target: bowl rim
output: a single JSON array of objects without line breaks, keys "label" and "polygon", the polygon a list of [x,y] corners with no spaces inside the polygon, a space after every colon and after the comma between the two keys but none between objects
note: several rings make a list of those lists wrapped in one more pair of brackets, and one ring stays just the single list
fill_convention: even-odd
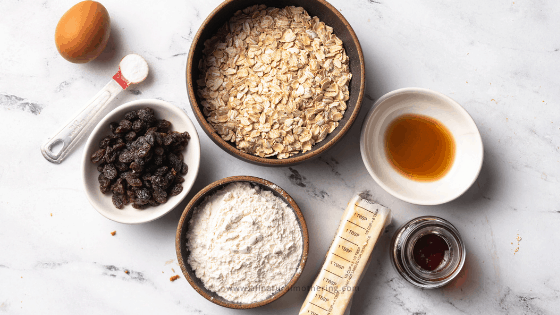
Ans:
[{"label": "bowl rim", "polygon": [[[200,140],[195,126],[186,113],[180,108],[168,102],[156,99],[141,99],[128,102],[122,105],[118,105],[100,120],[89,135],[84,147],[81,169],[82,176],[82,183],[85,189],[86,196],[91,206],[100,214],[104,217],[115,222],[132,225],[146,223],[159,219],[173,210],[184,200],[194,185],[198,176],[200,165],[201,154],[200,144]],[[88,153],[88,149],[92,144],[93,139],[108,123],[116,115],[127,110],[131,107],[139,105],[144,105],[148,106],[154,104],[168,108],[180,116],[184,121],[194,132],[194,134],[189,131],[191,138],[187,147],[194,147],[196,152],[196,165],[188,164],[189,172],[194,172],[194,177],[187,187],[183,182],[183,190],[180,195],[174,196],[178,198],[171,203],[167,203],[161,206],[170,207],[167,210],[148,220],[139,220],[131,222],[124,221],[100,211],[93,201],[93,196],[88,193],[87,187],[89,186],[86,171],[86,167],[87,163],[91,163]]]},{"label": "bowl rim", "polygon": [[194,90],[196,79],[192,77],[192,69],[194,65],[194,52],[196,45],[200,40],[203,30],[214,17],[221,10],[227,5],[238,0],[225,0],[210,13],[202,23],[194,37],[190,47],[187,60],[186,75],[186,87],[191,107],[197,120],[205,132],[219,147],[223,149],[228,153],[245,161],[259,165],[274,166],[284,166],[297,164],[317,157],[332,147],[349,131],[359,114],[365,93],[365,64],[362,47],[354,30],[350,24],[346,19],[335,7],[325,0],[314,0],[324,5],[338,17],[347,28],[351,36],[352,40],[356,45],[360,70],[362,74],[361,78],[355,107],[348,121],[343,126],[339,126],[341,129],[333,138],[316,150],[307,152],[295,157],[290,157],[285,159],[269,158],[261,157],[243,152],[227,141],[222,139],[208,122],[196,100],[196,96]]},{"label": "bowl rim", "polygon": [[[179,221],[176,233],[175,244],[177,259],[183,274],[191,286],[201,295],[212,303],[228,308],[239,309],[248,309],[263,306],[276,300],[288,292],[297,281],[302,274],[307,261],[309,250],[309,237],[306,222],[303,214],[297,204],[287,192],[277,185],[267,180],[258,177],[250,176],[231,176],[212,182],[201,190],[193,197],[185,208]],[[190,212],[194,211],[194,206],[200,200],[209,196],[209,192],[220,186],[224,186],[235,182],[247,182],[261,186],[264,186],[271,190],[273,190],[282,196],[288,203],[294,212],[301,226],[303,249],[301,259],[297,271],[291,279],[282,290],[264,300],[251,303],[246,303],[226,302],[215,299],[206,292],[207,288],[201,288],[190,275],[187,271],[187,266],[188,262],[184,261],[182,251],[187,249],[181,247],[182,234],[188,223],[186,220]]]},{"label": "bowl rim", "polygon": [[[360,150],[363,162],[370,176],[386,191],[395,197],[409,203],[419,205],[438,205],[446,203],[456,199],[469,189],[477,179],[481,171],[484,159],[484,148],[479,129],[472,117],[460,104],[451,98],[444,94],[430,89],[415,87],[408,87],[395,90],[389,92],[380,97],[373,105],[363,121],[360,133]],[[373,116],[378,113],[381,104],[391,98],[403,94],[421,94],[435,96],[441,98],[463,117],[468,120],[474,125],[474,129],[479,145],[480,158],[479,159],[476,174],[468,185],[454,193],[442,198],[427,201],[408,197],[397,191],[392,189],[381,180],[374,171],[371,165],[374,161],[371,161],[367,155],[365,146],[366,136],[366,126],[368,126]]]}]

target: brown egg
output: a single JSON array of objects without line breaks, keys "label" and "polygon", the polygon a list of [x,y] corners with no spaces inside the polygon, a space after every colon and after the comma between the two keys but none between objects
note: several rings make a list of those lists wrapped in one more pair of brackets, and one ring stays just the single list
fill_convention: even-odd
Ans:
[{"label": "brown egg", "polygon": [[86,63],[98,57],[105,47],[110,35],[110,19],[107,9],[101,4],[94,1],[82,1],[71,8],[63,15],[57,25],[55,33],[55,40],[57,48],[60,54],[67,60],[74,63]]}]

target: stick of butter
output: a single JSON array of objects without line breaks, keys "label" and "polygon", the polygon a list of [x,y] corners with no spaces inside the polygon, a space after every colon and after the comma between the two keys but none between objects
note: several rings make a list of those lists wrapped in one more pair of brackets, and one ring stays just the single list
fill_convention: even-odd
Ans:
[{"label": "stick of butter", "polygon": [[301,315],[342,315],[348,306],[355,291],[369,263],[371,254],[383,230],[391,221],[391,214],[390,209],[362,198],[356,194],[348,204],[338,228],[336,235],[327,254],[323,265],[299,313]]}]

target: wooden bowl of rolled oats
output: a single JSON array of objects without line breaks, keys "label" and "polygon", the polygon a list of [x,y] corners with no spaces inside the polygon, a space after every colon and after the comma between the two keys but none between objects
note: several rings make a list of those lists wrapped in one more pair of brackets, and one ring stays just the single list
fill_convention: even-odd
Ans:
[{"label": "wooden bowl of rolled oats", "polygon": [[194,114],[204,130],[214,142],[229,153],[245,161],[261,165],[280,166],[293,165],[318,156],[329,149],[347,133],[358,115],[365,89],[365,79],[363,54],[357,37],[349,23],[335,7],[323,0],[282,0],[278,1],[226,0],[207,17],[194,38],[188,57],[186,73],[188,94]]}]

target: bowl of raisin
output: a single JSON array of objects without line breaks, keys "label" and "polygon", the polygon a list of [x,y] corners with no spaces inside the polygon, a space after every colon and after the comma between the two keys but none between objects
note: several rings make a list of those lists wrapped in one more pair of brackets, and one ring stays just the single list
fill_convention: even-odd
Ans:
[{"label": "bowl of raisin", "polygon": [[185,198],[192,187],[197,176],[200,162],[200,142],[194,125],[182,109],[161,100],[148,99],[129,102],[116,108],[100,121],[93,130],[84,149],[82,174],[87,197],[92,206],[102,215],[116,222],[131,224],[145,223],[159,218],[172,210]]}]

